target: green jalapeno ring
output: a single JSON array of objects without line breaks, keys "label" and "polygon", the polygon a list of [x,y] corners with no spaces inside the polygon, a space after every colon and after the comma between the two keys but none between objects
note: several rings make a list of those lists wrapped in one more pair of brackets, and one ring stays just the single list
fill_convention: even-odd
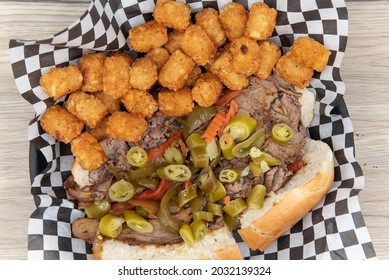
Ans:
[{"label": "green jalapeno ring", "polygon": [[189,224],[183,224],[180,229],[179,232],[179,233],[181,237],[184,241],[189,247],[193,247],[195,243],[194,241],[194,237],[190,226]]},{"label": "green jalapeno ring", "polygon": [[271,137],[274,142],[281,145],[289,143],[289,142],[293,137],[294,135],[293,130],[291,127],[284,123],[280,123],[275,125],[274,125],[271,132]]},{"label": "green jalapeno ring", "polygon": [[213,220],[213,214],[211,212],[203,211],[197,211],[193,213],[193,219],[196,220],[204,220],[210,222]]},{"label": "green jalapeno ring", "polygon": [[139,232],[148,233],[153,231],[153,225],[134,211],[126,210],[124,212],[124,218],[126,223],[128,227],[135,231]]},{"label": "green jalapeno ring", "polygon": [[229,122],[225,128],[223,132],[223,134],[229,133],[235,141],[242,141],[248,138],[250,134],[254,131],[257,125],[257,124],[256,120],[248,116],[244,115],[235,115]]},{"label": "green jalapeno ring", "polygon": [[185,165],[175,164],[169,164],[171,165],[164,166],[157,169],[157,173],[160,178],[163,179],[179,182],[184,182],[190,179],[192,174],[191,173],[190,169]]},{"label": "green jalapeno ring", "polygon": [[148,163],[148,155],[146,151],[140,147],[138,146],[133,146],[135,147],[131,147],[126,156],[128,161],[130,165],[137,167],[143,167],[147,165]]},{"label": "green jalapeno ring", "polygon": [[241,172],[239,169],[233,168],[224,168],[219,174],[219,180],[224,183],[233,183],[237,182],[240,178],[241,174]]},{"label": "green jalapeno ring", "polygon": [[226,194],[226,190],[224,186],[221,182],[217,180],[216,188],[211,193],[207,194],[207,200],[212,203],[222,199]]},{"label": "green jalapeno ring", "polygon": [[223,220],[226,226],[231,230],[235,230],[239,228],[240,226],[240,222],[237,218],[233,217],[226,213],[223,216]]},{"label": "green jalapeno ring", "polygon": [[233,147],[232,152],[233,155],[240,158],[249,155],[250,151],[252,147],[256,147],[258,148],[263,145],[265,139],[264,134],[264,130],[263,128],[258,130],[254,133],[247,139],[246,140],[239,143]]},{"label": "green jalapeno ring", "polygon": [[190,225],[195,241],[198,241],[204,238],[208,231],[208,229],[204,221],[202,220],[194,220]]},{"label": "green jalapeno ring", "polygon": [[122,230],[122,225],[125,221],[126,220],[121,217],[119,217],[112,214],[107,214],[103,217],[102,217],[99,223],[99,231],[102,235],[107,236],[112,238],[116,238],[121,232]]},{"label": "green jalapeno ring", "polygon": [[236,145],[234,140],[231,135],[227,134],[224,134],[220,137],[219,141],[221,150],[224,158],[228,160],[230,160],[235,157],[234,156],[232,152],[233,149],[235,145]]},{"label": "green jalapeno ring", "polygon": [[238,198],[231,201],[231,202],[223,207],[223,211],[233,217],[235,217],[246,209],[247,209],[247,205],[243,198]]},{"label": "green jalapeno ring", "polygon": [[89,218],[101,218],[110,212],[111,204],[109,200],[101,200],[99,201],[93,201],[95,202],[85,208],[85,212]]},{"label": "green jalapeno ring", "polygon": [[223,214],[222,205],[215,203],[207,202],[207,211],[213,214],[214,215],[219,216],[223,216]]},{"label": "green jalapeno ring", "polygon": [[189,187],[184,189],[178,193],[178,206],[181,207],[192,200],[197,196],[197,186],[198,185],[194,184]]},{"label": "green jalapeno ring", "polygon": [[206,146],[197,146],[190,149],[190,158],[195,168],[203,168],[209,165],[209,157],[208,155]]},{"label": "green jalapeno ring", "polygon": [[158,221],[164,229],[173,234],[179,235],[179,229],[182,227],[183,223],[175,217],[171,215],[168,208],[168,204],[173,197],[176,196],[179,190],[179,186],[173,186],[165,193],[161,200],[159,209],[157,213],[157,219]]},{"label": "green jalapeno ring", "polygon": [[174,147],[169,147],[165,150],[164,155],[164,159],[170,164],[183,164],[185,160],[184,156],[183,155],[180,151],[180,150]]},{"label": "green jalapeno ring", "polygon": [[201,171],[198,180],[198,187],[206,194],[208,194],[214,191],[217,187],[217,183],[218,181],[211,167],[208,166]]},{"label": "green jalapeno ring", "polygon": [[209,121],[215,116],[217,112],[215,108],[213,106],[207,107],[195,106],[190,114],[189,114],[182,130],[184,138],[187,138],[190,134],[201,126]]},{"label": "green jalapeno ring", "polygon": [[128,201],[130,199],[134,196],[135,192],[135,187],[129,182],[123,179],[120,180],[112,184],[109,189],[109,196],[113,201],[122,202]]},{"label": "green jalapeno ring", "polygon": [[257,185],[253,187],[253,188],[250,192],[246,200],[246,202],[248,206],[249,209],[258,209],[262,208],[263,204],[266,194],[266,188],[264,185],[258,184]]}]

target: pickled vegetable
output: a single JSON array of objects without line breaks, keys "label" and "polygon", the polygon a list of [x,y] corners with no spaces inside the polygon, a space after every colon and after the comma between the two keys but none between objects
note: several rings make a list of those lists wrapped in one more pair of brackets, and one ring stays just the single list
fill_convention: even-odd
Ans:
[{"label": "pickled vegetable", "polygon": [[248,156],[252,147],[259,147],[263,145],[264,141],[264,129],[259,129],[259,130],[252,134],[249,138],[242,142],[241,142],[234,146],[232,150],[232,154],[236,157],[243,157]]},{"label": "pickled vegetable", "polygon": [[294,134],[292,128],[286,124],[284,123],[281,123],[274,125],[271,132],[271,137],[274,142],[280,144],[287,144],[292,139]]},{"label": "pickled vegetable", "polygon": [[203,205],[205,205],[206,201],[206,200],[201,191],[197,192],[197,196],[192,200],[191,199],[190,204],[193,213],[194,212],[199,211],[203,209]]},{"label": "pickled vegetable", "polygon": [[207,195],[207,200],[210,202],[215,202],[223,198],[226,194],[226,190],[222,183],[221,182],[217,180],[217,182],[216,187],[214,191],[208,194]]},{"label": "pickled vegetable", "polygon": [[265,161],[266,162],[268,166],[277,166],[281,164],[281,161],[269,154],[265,152],[261,152],[259,156],[251,159],[257,164],[260,163],[261,161]]},{"label": "pickled vegetable", "polygon": [[151,190],[155,190],[158,186],[159,185],[159,181],[158,180],[154,178],[150,178],[146,177],[147,178],[142,178],[135,181],[135,185],[138,187],[144,187]]},{"label": "pickled vegetable", "polygon": [[174,164],[183,164],[185,160],[184,156],[183,155],[180,150],[174,147],[170,147],[166,149],[164,153],[164,159],[165,159],[167,163]]},{"label": "pickled vegetable", "polygon": [[99,232],[103,235],[108,237],[115,238],[121,233],[122,229],[122,225],[125,221],[126,220],[121,217],[119,217],[112,214],[108,214],[101,218],[101,219],[99,223]]},{"label": "pickled vegetable", "polygon": [[215,116],[217,112],[215,108],[211,106],[207,107],[196,106],[192,109],[194,110],[189,114],[182,130],[184,138],[187,138],[190,134],[201,126],[209,121]]},{"label": "pickled vegetable", "polygon": [[173,186],[166,192],[162,198],[160,205],[160,207],[157,214],[157,218],[162,227],[170,233],[178,235],[180,229],[183,224],[184,223],[179,220],[170,214],[168,207],[168,204],[171,199],[178,194],[179,188],[178,186]]},{"label": "pickled vegetable", "polygon": [[206,146],[197,146],[190,149],[190,158],[195,168],[203,168],[209,165],[209,157],[208,155]]},{"label": "pickled vegetable", "polygon": [[186,144],[189,149],[191,149],[195,147],[202,146],[206,146],[207,144],[204,139],[202,139],[200,134],[198,133],[192,133],[186,140]]},{"label": "pickled vegetable", "polygon": [[234,148],[235,144],[235,142],[231,135],[227,134],[223,134],[220,139],[219,141],[221,150],[224,158],[228,160],[231,160],[234,156],[232,153],[232,149]]},{"label": "pickled vegetable", "polygon": [[111,185],[109,189],[109,197],[114,201],[123,202],[127,201],[133,197],[135,193],[135,187],[129,182],[123,179],[119,181],[118,181]]},{"label": "pickled vegetable", "polygon": [[249,165],[250,170],[253,175],[257,177],[261,176],[262,174],[262,170],[259,164],[257,164],[254,162],[250,162]]},{"label": "pickled vegetable", "polygon": [[196,220],[204,220],[209,222],[213,220],[213,214],[211,212],[203,211],[197,211],[193,213],[193,219]]},{"label": "pickled vegetable", "polygon": [[135,231],[139,232],[148,233],[153,231],[153,225],[141,216],[135,212],[133,211],[127,210],[125,211],[124,212],[124,218],[126,223],[128,227]]},{"label": "pickled vegetable", "polygon": [[179,182],[184,182],[190,179],[192,174],[191,173],[190,169],[185,165],[173,164],[171,164],[157,169],[157,173],[160,178],[163,179]]},{"label": "pickled vegetable", "polygon": [[85,208],[85,212],[89,218],[101,218],[107,214],[110,210],[111,209],[111,205],[110,201],[106,200],[102,200],[98,201],[94,201],[94,203],[89,206]]},{"label": "pickled vegetable", "polygon": [[147,165],[149,160],[147,152],[143,149],[137,146],[133,146],[135,147],[131,147],[129,151],[127,153],[127,159],[130,164],[131,165],[137,167],[143,167]]},{"label": "pickled vegetable", "polygon": [[233,117],[225,128],[223,132],[223,134],[230,134],[232,138],[236,141],[242,141],[248,138],[250,135],[255,129],[257,125],[257,124],[256,120],[248,116],[242,115],[235,115],[237,116]]},{"label": "pickled vegetable", "polygon": [[223,214],[222,205],[215,203],[208,202],[207,205],[207,211],[217,216],[223,216]]},{"label": "pickled vegetable", "polygon": [[194,237],[190,226],[187,224],[183,224],[179,231],[179,233],[181,237],[184,241],[189,247],[193,247],[195,243],[194,241]]},{"label": "pickled vegetable", "polygon": [[233,168],[224,168],[219,174],[219,180],[224,183],[233,183],[237,182],[240,178],[241,171],[237,169]]},{"label": "pickled vegetable", "polygon": [[204,221],[202,220],[194,220],[190,225],[195,241],[198,241],[204,238],[208,231],[208,229]]},{"label": "pickled vegetable", "polygon": [[253,188],[250,192],[246,200],[246,202],[248,206],[248,208],[253,209],[258,209],[262,208],[265,196],[266,196],[266,187],[263,185],[257,184],[257,185],[253,187]]},{"label": "pickled vegetable", "polygon": [[238,198],[231,201],[231,202],[223,207],[223,211],[229,215],[233,217],[234,217],[242,212],[246,209],[247,209],[247,205],[243,198]]},{"label": "pickled vegetable", "polygon": [[128,173],[129,180],[132,181],[143,178],[150,177],[157,169],[157,165],[155,162],[151,162],[144,167],[135,169],[130,169]]},{"label": "pickled vegetable", "polygon": [[236,218],[231,216],[226,213],[223,216],[223,220],[226,226],[231,230],[237,230],[235,229],[239,228],[240,224],[239,220]]},{"label": "pickled vegetable", "polygon": [[184,189],[178,193],[178,206],[181,207],[193,199],[197,196],[197,186],[198,185],[194,184]]},{"label": "pickled vegetable", "polygon": [[218,180],[213,172],[211,167],[205,167],[201,172],[198,179],[198,187],[206,194],[208,194],[214,191],[217,187]]}]

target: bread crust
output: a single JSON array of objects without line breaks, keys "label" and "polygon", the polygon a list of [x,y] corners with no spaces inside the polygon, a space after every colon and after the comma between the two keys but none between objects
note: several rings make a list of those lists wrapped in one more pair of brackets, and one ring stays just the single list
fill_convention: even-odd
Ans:
[{"label": "bread crust", "polygon": [[276,198],[273,205],[266,211],[260,214],[247,225],[237,231],[247,245],[253,250],[259,250],[263,251],[273,243],[277,239],[294,225],[318,204],[324,197],[331,187],[334,179],[334,164],[333,155],[328,145],[321,141],[308,139],[305,149],[304,160],[306,164],[300,171],[295,174],[292,182],[286,186],[287,190],[283,189],[278,193],[276,193]]}]

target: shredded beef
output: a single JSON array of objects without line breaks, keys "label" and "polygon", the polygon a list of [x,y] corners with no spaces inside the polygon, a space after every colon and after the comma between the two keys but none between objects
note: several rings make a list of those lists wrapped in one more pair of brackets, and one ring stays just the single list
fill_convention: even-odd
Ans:
[{"label": "shredded beef", "polygon": [[293,173],[288,170],[285,166],[281,165],[281,166],[272,167],[271,169],[264,174],[264,183],[267,189],[267,192],[274,191],[274,192],[280,189],[290,178],[293,174]]}]

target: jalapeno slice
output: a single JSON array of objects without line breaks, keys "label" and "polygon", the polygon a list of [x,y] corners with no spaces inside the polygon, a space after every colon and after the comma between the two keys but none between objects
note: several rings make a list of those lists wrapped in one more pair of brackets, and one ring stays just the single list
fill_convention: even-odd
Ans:
[{"label": "jalapeno slice", "polygon": [[118,181],[114,183],[113,183],[109,189],[109,197],[114,201],[120,202],[124,202],[127,201],[133,197],[135,193],[135,189],[133,185],[129,182],[123,179],[122,179]]},{"label": "jalapeno slice", "polygon": [[253,175],[257,177],[261,176],[262,172],[261,166],[260,165],[255,163],[256,162],[250,162],[249,165],[250,170]]},{"label": "jalapeno slice", "polygon": [[202,146],[206,146],[207,144],[203,138],[200,137],[202,136],[198,133],[192,133],[192,134],[188,136],[186,140],[186,144],[189,149],[191,149],[195,147]]},{"label": "jalapeno slice", "polygon": [[113,238],[115,238],[121,233],[122,229],[122,225],[125,221],[126,220],[121,217],[119,217],[112,214],[108,214],[101,218],[101,219],[99,223],[99,231],[102,235],[107,236]]},{"label": "jalapeno slice", "polygon": [[227,169],[223,169],[219,174],[219,180],[224,183],[234,183],[238,181],[240,179],[241,171],[237,169],[233,168],[225,168]]},{"label": "jalapeno slice", "polygon": [[163,179],[179,182],[184,182],[190,179],[192,174],[190,170],[187,166],[178,164],[171,164],[157,169],[157,173],[160,178]]},{"label": "jalapeno slice", "polygon": [[89,206],[85,208],[85,212],[89,218],[101,218],[106,215],[110,211],[111,205],[110,201],[106,200],[99,200],[101,201],[96,201],[92,204]]},{"label": "jalapeno slice", "polygon": [[224,158],[228,160],[230,160],[235,156],[232,154],[232,150],[234,147],[236,145],[234,140],[231,135],[227,134],[223,134],[220,138],[219,141],[221,150]]},{"label": "jalapeno slice", "polygon": [[197,186],[198,185],[194,184],[189,187],[184,189],[178,193],[178,206],[181,207],[193,199],[197,196]]},{"label": "jalapeno slice", "polygon": [[157,168],[157,164],[154,162],[149,162],[151,163],[143,167],[135,169],[130,169],[128,173],[128,177],[130,181],[132,181],[143,178],[148,177],[149,177],[155,172]]},{"label": "jalapeno slice", "polygon": [[198,241],[204,238],[204,237],[208,231],[208,229],[204,221],[202,220],[194,220],[190,225],[190,227],[191,229],[195,240]]},{"label": "jalapeno slice", "polygon": [[242,141],[248,138],[250,134],[254,131],[257,125],[257,124],[256,120],[248,116],[244,115],[235,115],[237,116],[233,117],[225,128],[223,132],[223,134],[230,134],[234,140],[238,141]]},{"label": "jalapeno slice", "polygon": [[151,190],[155,190],[158,186],[159,185],[159,181],[157,179],[153,178],[149,178],[145,177],[147,178],[141,178],[135,181],[134,182],[137,187],[144,187]]},{"label": "jalapeno slice", "polygon": [[190,149],[190,157],[194,167],[197,168],[203,168],[209,165],[209,157],[208,155],[206,146],[197,146]]},{"label": "jalapeno slice", "polygon": [[162,198],[159,209],[157,214],[157,218],[162,227],[170,233],[178,235],[179,233],[180,228],[182,227],[183,223],[175,217],[171,215],[171,214],[168,208],[168,204],[173,197],[177,195],[179,188],[178,186],[173,186],[175,187],[172,187],[166,192]]},{"label": "jalapeno slice", "polygon": [[165,150],[164,154],[164,158],[168,164],[183,164],[185,160],[185,159],[183,155],[180,151],[180,150],[174,147],[169,147]]},{"label": "jalapeno slice", "polygon": [[257,184],[257,185],[253,187],[253,188],[250,192],[246,200],[246,202],[248,206],[248,208],[253,209],[258,209],[262,208],[264,200],[266,193],[266,187],[263,185]]},{"label": "jalapeno slice", "polygon": [[222,205],[215,203],[208,202],[207,205],[207,211],[217,216],[223,216],[223,214]]},{"label": "jalapeno slice", "polygon": [[209,167],[203,168],[201,172],[198,179],[198,187],[206,194],[208,194],[214,191],[217,187],[218,180],[213,172],[211,167],[207,166]]},{"label": "jalapeno slice", "polygon": [[182,130],[183,132],[183,136],[186,138],[194,131],[204,124],[210,120],[215,116],[217,112],[215,108],[213,106],[207,107],[196,106],[192,109],[194,110],[189,114]]},{"label": "jalapeno slice", "polygon": [[287,144],[292,139],[294,134],[292,128],[286,124],[284,123],[281,123],[274,125],[271,132],[271,136],[272,140],[278,144]]},{"label": "jalapeno slice", "polygon": [[246,140],[241,142],[234,146],[232,150],[232,154],[236,157],[243,157],[248,156],[252,147],[259,147],[263,145],[264,141],[264,129],[260,129],[254,133],[247,139]]},{"label": "jalapeno slice", "polygon": [[210,202],[215,202],[223,198],[226,194],[226,190],[222,183],[221,182],[217,180],[217,182],[215,190],[208,194],[207,195],[207,200]]},{"label": "jalapeno slice", "polygon": [[268,165],[269,166],[277,166],[281,164],[281,161],[269,154],[265,152],[261,152],[260,156],[256,157],[257,158],[252,158],[253,161],[258,164],[259,163],[262,161],[265,161]]},{"label": "jalapeno slice", "polygon": [[134,211],[126,210],[124,212],[124,218],[126,223],[128,227],[135,231],[139,232],[148,233],[153,231],[153,225]]},{"label": "jalapeno slice", "polygon": [[128,161],[130,164],[131,165],[137,167],[143,167],[147,165],[148,161],[148,156],[147,152],[143,149],[137,146],[133,146],[135,147],[131,147],[126,156]]},{"label": "jalapeno slice", "polygon": [[194,237],[191,228],[188,224],[183,224],[180,229],[179,232],[179,233],[181,237],[184,241],[189,247],[193,247],[194,245]]},{"label": "jalapeno slice", "polygon": [[223,220],[226,226],[231,230],[237,230],[235,229],[239,228],[240,224],[239,220],[236,218],[231,216],[226,213],[223,216]]},{"label": "jalapeno slice", "polygon": [[203,211],[197,211],[193,213],[193,219],[196,220],[204,220],[209,222],[213,220],[213,214],[211,212]]},{"label": "jalapeno slice", "polygon": [[229,215],[233,217],[234,217],[242,212],[246,209],[247,209],[247,205],[243,198],[238,198],[231,201],[231,202],[223,207],[223,211]]}]

